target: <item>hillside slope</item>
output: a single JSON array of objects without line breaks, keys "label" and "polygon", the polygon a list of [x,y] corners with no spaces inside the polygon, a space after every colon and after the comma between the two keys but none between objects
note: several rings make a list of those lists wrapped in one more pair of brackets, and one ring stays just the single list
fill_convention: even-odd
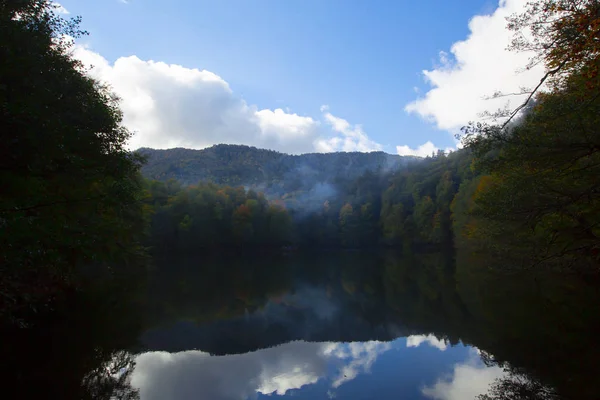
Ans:
[{"label": "hillside slope", "polygon": [[366,171],[390,171],[399,169],[412,162],[421,160],[417,157],[406,157],[379,152],[364,153],[356,152],[341,152],[337,153],[290,155],[274,151],[239,145],[227,145],[223,144],[200,150],[178,148],[163,150],[143,148],[137,151],[147,157],[148,161],[141,171],[146,178],[165,181],[173,178],[185,185],[195,184],[201,181],[207,181],[235,186],[240,185],[257,188],[271,194],[279,194],[310,190],[318,184],[330,184],[353,179],[361,175]]}]

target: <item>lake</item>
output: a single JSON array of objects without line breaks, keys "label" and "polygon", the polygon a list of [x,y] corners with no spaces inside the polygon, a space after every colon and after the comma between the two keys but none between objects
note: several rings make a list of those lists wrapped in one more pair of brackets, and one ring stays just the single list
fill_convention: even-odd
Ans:
[{"label": "lake", "polygon": [[598,285],[588,279],[544,273],[543,277],[523,273],[496,274],[489,271],[489,261],[449,252],[406,254],[346,251],[279,255],[236,254],[216,255],[159,255],[152,260],[149,276],[142,285],[126,273],[115,284],[94,284],[65,298],[63,306],[43,317],[38,325],[4,333],[2,373],[28,397],[36,395],[48,398],[235,399],[474,399],[484,394],[490,399],[600,398],[597,381],[599,352],[596,344],[600,325]]}]

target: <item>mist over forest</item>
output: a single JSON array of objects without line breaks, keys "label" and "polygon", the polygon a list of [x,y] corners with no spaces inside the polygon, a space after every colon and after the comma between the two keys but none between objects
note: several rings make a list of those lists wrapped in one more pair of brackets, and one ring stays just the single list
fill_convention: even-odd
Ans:
[{"label": "mist over forest", "polygon": [[[457,134],[461,150],[437,151],[426,157],[391,155],[378,150],[384,147],[367,136],[363,129],[320,108],[335,137],[326,138],[318,129],[319,121],[281,110],[260,109],[232,96],[228,83],[212,72],[178,68],[208,80],[244,118],[238,129],[228,142],[240,143],[245,134],[285,137],[280,118],[305,127],[303,138],[317,150],[333,152],[293,155],[236,144],[220,144],[199,150],[179,148],[160,150],[129,147],[136,134],[126,122],[143,120],[156,109],[150,95],[122,101],[109,83],[100,80],[75,51],[87,33],[80,27],[82,20],[51,0],[0,0],[0,318],[2,375],[27,398],[136,399],[140,394],[130,380],[144,338],[147,348],[181,350],[200,345],[219,354],[256,351],[292,340],[396,340],[398,336],[418,334],[439,345],[475,343],[482,363],[500,368],[515,379],[498,378],[479,399],[598,399],[597,311],[600,263],[600,0],[538,0],[524,3],[517,14],[501,15],[502,31],[512,36],[506,51],[524,56],[521,71],[544,70],[538,82],[515,92],[491,91],[488,101],[516,97],[518,105],[475,113],[482,118],[464,124]],[[404,108],[430,118],[425,104],[428,94]],[[240,357],[249,366],[246,385],[255,383],[255,357]],[[206,101],[202,113],[219,127],[221,116]],[[160,140],[171,128],[157,123],[148,135]],[[163,324],[183,325],[184,347],[174,346],[173,336],[183,332]],[[496,15],[473,19],[469,29],[485,27]],[[129,62],[169,69],[167,64],[131,57]],[[99,56],[100,70],[110,75],[115,66]],[[166,96],[162,99],[167,114],[179,104]],[[404,146],[396,146],[399,154],[417,154]],[[425,73],[435,88],[437,74]],[[277,358],[282,347],[265,352]],[[358,149],[366,152],[334,152],[340,149]],[[453,105],[470,107],[458,97]],[[268,130],[249,129],[262,122]],[[463,41],[451,51],[469,48]],[[509,3],[500,1],[498,11]]]},{"label": "mist over forest", "polygon": [[[381,246],[401,246],[401,242],[411,236],[410,242],[425,244],[429,242],[450,244],[450,202],[468,173],[464,170],[469,159],[467,150],[450,154],[439,151],[426,158],[397,156],[380,152],[289,155],[246,146],[220,145],[202,150],[173,149],[167,150],[140,149],[137,153],[146,158],[141,172],[148,181],[150,197],[155,211],[152,227],[160,226],[164,236],[157,243],[170,243],[169,238],[194,237],[183,241],[198,246],[254,244],[263,246],[284,245],[355,248]],[[395,229],[390,225],[400,223],[406,226],[405,230]],[[422,174],[427,176],[429,184],[422,182]],[[220,242],[220,234],[210,234],[214,232],[226,232]],[[157,230],[150,237],[159,235]]]},{"label": "mist over forest", "polygon": [[219,184],[239,185],[274,194],[282,195],[287,192],[319,190],[316,186],[354,179],[368,170],[379,174],[396,171],[422,159],[420,157],[394,155],[382,152],[350,152],[316,153],[293,155],[247,146],[223,144],[200,150],[178,148],[163,150],[144,148],[140,149],[136,152],[147,157],[141,171],[146,178],[165,181],[169,179],[174,179],[186,185],[209,181]]},{"label": "mist over forest", "polygon": [[[3,296],[7,301],[6,314],[12,318],[32,310],[29,306],[77,284],[82,271],[115,264],[140,265],[148,251],[203,248],[349,248],[453,246],[466,246],[481,254],[515,258],[516,267],[543,264],[565,271],[597,272],[600,255],[600,192],[597,181],[600,149],[598,132],[598,1],[571,2],[544,0],[527,5],[522,13],[504,18],[513,37],[509,51],[537,54],[533,61],[547,70],[537,86],[516,93],[526,100],[516,108],[487,112],[485,120],[466,124],[459,135],[465,150],[450,152],[439,151],[424,159],[392,155],[381,152],[290,155],[238,145],[219,145],[201,150],[179,149],[130,151],[127,146],[134,134],[124,126],[124,112],[110,86],[97,81],[73,52],[74,41],[86,35],[79,17],[70,18],[59,5],[41,0],[2,3],[2,48],[7,60],[0,72],[3,146],[1,151],[3,192],[0,202]],[[351,125],[328,114],[342,131]],[[360,127],[345,134],[364,138]],[[515,93],[493,92],[489,96],[501,98]],[[533,41],[524,40],[520,32],[529,30]]]}]

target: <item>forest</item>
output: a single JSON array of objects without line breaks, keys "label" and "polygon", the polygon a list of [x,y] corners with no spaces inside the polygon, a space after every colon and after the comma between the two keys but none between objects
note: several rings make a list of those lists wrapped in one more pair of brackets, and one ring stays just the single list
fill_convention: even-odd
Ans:
[{"label": "forest", "polygon": [[[297,185],[278,185],[282,176],[290,176],[290,168],[283,175],[264,172],[278,170],[268,161],[259,170],[264,173],[243,182],[244,190],[210,185],[206,181],[221,183],[210,170],[222,173],[229,163],[207,170],[200,183],[175,189],[174,182],[150,183],[150,200],[155,210],[152,227],[167,232],[183,247],[192,242],[197,246],[210,246],[215,244],[260,245],[288,244],[313,248],[324,247],[362,248],[382,245],[402,248],[440,244],[462,246],[491,255],[510,255],[521,268],[544,265],[571,271],[597,272],[600,259],[599,154],[599,37],[598,16],[600,5],[593,0],[575,4],[548,0],[531,4],[525,13],[509,18],[509,27],[515,34],[511,51],[535,51],[537,55],[531,62],[545,63],[547,71],[537,87],[523,92],[528,97],[516,110],[500,110],[487,116],[494,122],[466,124],[460,136],[465,148],[449,154],[440,151],[425,159],[387,165],[383,162],[366,164],[364,171],[353,169],[351,174],[343,164],[323,176],[323,164],[306,155],[300,166],[291,170]],[[238,147],[238,160],[259,160],[265,151]],[[349,152],[333,155],[319,155],[323,159],[330,156],[329,165],[358,155]],[[148,154],[153,170],[170,170],[165,163]],[[209,241],[203,240],[210,225],[217,234]],[[531,40],[519,35],[520,30],[531,30]],[[238,177],[237,164],[233,163],[230,176]],[[217,147],[207,150],[217,153],[225,149]]]},{"label": "forest", "polygon": [[[422,160],[376,153],[343,153],[294,156],[242,146],[216,146],[206,150],[130,151],[125,147],[132,133],[123,126],[118,100],[107,87],[87,76],[85,67],[71,55],[72,39],[87,34],[79,28],[80,18],[65,19],[54,12],[50,1],[27,0],[1,3],[2,57],[10,62],[0,65],[0,104],[2,125],[0,223],[2,315],[12,318],[35,307],[43,307],[77,283],[82,274],[115,272],[115,265],[141,266],[148,250],[236,247],[307,248],[364,248],[380,246],[404,248],[435,245],[465,246],[485,254],[512,255],[522,268],[546,264],[566,270],[597,272],[600,259],[600,187],[597,178],[600,166],[598,46],[598,2],[586,1],[573,9],[568,2],[547,0],[508,21],[515,34],[512,51],[537,50],[537,62],[544,63],[548,72],[519,109],[499,111],[492,123],[467,123],[460,137],[466,148],[447,154],[441,151]],[[518,31],[534,26],[531,40],[518,39]]]},{"label": "forest", "polygon": [[[37,364],[47,376],[61,375],[54,362],[57,358],[72,379],[53,389],[77,392],[77,398],[114,398],[115,390],[123,390],[121,398],[135,398],[122,374],[133,362],[125,351],[117,363],[113,354],[136,340],[142,324],[136,317],[139,291],[152,265],[149,258],[196,252],[208,257],[251,250],[278,257],[295,251],[341,249],[400,249],[403,262],[387,260],[380,276],[353,279],[351,266],[340,279],[342,291],[363,290],[376,306],[362,310],[371,327],[379,323],[381,304],[402,317],[408,330],[443,332],[452,343],[461,340],[494,350],[490,361],[529,369],[564,391],[594,398],[596,376],[581,367],[593,363],[594,351],[582,362],[575,358],[563,366],[578,379],[565,378],[555,367],[553,354],[532,360],[520,348],[535,346],[545,339],[558,354],[563,344],[582,355],[580,340],[597,319],[593,307],[581,308],[581,318],[556,305],[556,314],[545,314],[550,300],[537,298],[521,315],[520,297],[510,298],[515,284],[507,272],[534,271],[555,279],[559,301],[575,296],[569,282],[574,276],[597,277],[600,269],[600,7],[599,1],[540,0],[530,3],[524,13],[510,17],[507,25],[514,34],[511,51],[535,53],[531,63],[544,65],[546,72],[536,88],[523,88],[524,102],[517,108],[490,113],[480,122],[466,122],[459,136],[464,148],[448,153],[440,151],[426,158],[404,157],[379,152],[290,155],[238,145],[219,145],[201,150],[182,149],[160,150],[127,148],[133,133],[125,127],[119,100],[110,87],[90,77],[87,66],[73,57],[74,40],[86,35],[79,17],[65,19],[48,0],[0,0],[0,279],[0,333],[31,352],[22,355],[4,342],[0,354],[11,361],[1,370],[6,377]],[[246,264],[231,266],[237,279],[231,289],[237,300],[225,305],[204,274],[224,275],[209,263],[196,276],[204,309],[180,304],[176,294],[155,307],[154,319],[168,319],[173,312],[199,321],[219,315],[240,316],[286,290],[286,269],[260,268],[261,279],[244,284]],[[516,339],[501,317],[506,314],[529,334]],[[34,328],[47,325],[62,341],[46,344],[49,336]],[[181,288],[151,282],[159,293],[179,293]],[[495,281],[505,285],[499,299],[491,291]],[[431,259],[412,256],[418,251],[431,251]],[[476,278],[492,270],[497,281]],[[92,347],[78,342],[85,334],[94,342]],[[495,398],[501,398],[504,382],[497,382]],[[314,261],[315,276],[328,266]],[[439,250],[453,255],[435,260]],[[259,337],[273,345],[279,338]],[[73,328],[82,335],[73,341]],[[546,282],[533,279],[532,287]],[[47,388],[30,386],[41,393]]]},{"label": "forest", "polygon": [[[146,180],[147,205],[151,212],[150,244],[153,248],[164,247],[190,248],[224,246],[288,246],[310,248],[367,248],[381,246],[401,248],[406,245],[453,244],[451,203],[458,193],[460,184],[474,176],[469,168],[471,158],[466,150],[447,155],[441,152],[425,159],[384,171],[380,164],[351,176],[345,168],[339,168],[342,174],[314,175],[310,171],[321,171],[319,167],[306,162],[295,172],[296,178],[302,182],[298,190],[282,193],[273,187],[271,180],[264,179],[252,185],[234,187],[216,184],[209,179],[187,186],[173,179],[165,181]],[[355,153],[335,153],[324,157],[355,157]],[[248,159],[255,150],[247,148]]]},{"label": "forest", "polygon": [[400,168],[420,159],[419,157],[394,155],[382,152],[355,152],[317,153],[293,155],[248,146],[222,144],[198,150],[179,148],[163,150],[144,148],[138,149],[136,153],[146,156],[146,162],[142,167],[141,172],[146,178],[165,181],[173,178],[185,185],[193,184],[207,180],[219,184],[252,186],[259,187],[268,192],[282,194],[310,188],[318,181],[333,180],[354,179],[368,170],[388,171]]}]

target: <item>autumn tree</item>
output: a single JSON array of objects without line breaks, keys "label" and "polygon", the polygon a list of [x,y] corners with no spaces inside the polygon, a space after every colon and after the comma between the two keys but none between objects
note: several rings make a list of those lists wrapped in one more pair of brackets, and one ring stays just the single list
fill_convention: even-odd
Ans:
[{"label": "autumn tree", "polygon": [[595,78],[598,74],[600,50],[600,0],[536,0],[527,3],[524,12],[512,15],[508,19],[508,29],[514,33],[509,50],[532,54],[527,65],[522,67],[529,69],[541,63],[545,68],[545,73],[534,88],[521,88],[520,92],[511,94],[495,93],[492,97],[518,94],[527,96],[524,102],[518,107],[512,110],[500,110],[494,113],[484,113],[484,115],[496,118],[505,118],[501,128],[509,127],[513,119],[534,102],[539,91],[545,87],[551,90],[557,90],[563,88],[569,76],[573,74],[581,74],[589,79],[586,83],[588,89],[598,88]]},{"label": "autumn tree", "polygon": [[546,66],[547,73],[543,79],[548,79],[553,87],[561,87],[567,77],[585,69],[592,79],[598,74],[598,58],[600,54],[600,0],[539,0],[528,2],[525,11],[520,14],[512,15],[508,20],[508,27],[514,34],[510,49],[517,51],[526,51],[534,54],[526,68],[530,68],[537,64],[542,63]]},{"label": "autumn tree", "polygon": [[547,72],[540,83],[548,83],[547,91],[539,93],[534,89],[525,103],[509,115],[502,125],[471,125],[465,129],[464,143],[474,152],[475,168],[489,175],[476,191],[476,216],[480,218],[477,236],[490,236],[488,243],[503,253],[509,248],[523,259],[533,258],[535,263],[545,260],[554,260],[568,269],[576,264],[597,263],[600,249],[599,215],[597,174],[600,163],[599,108],[598,96],[600,79],[598,73],[600,6],[598,1],[577,1],[544,0],[529,3],[525,13],[509,18],[509,27],[516,32],[512,47],[514,51],[534,50],[535,56],[529,64],[544,63]]},{"label": "autumn tree", "polygon": [[[498,157],[478,162],[482,167],[491,172],[492,183],[478,194],[479,215],[496,225],[495,231],[499,233],[506,232],[507,237],[520,238],[515,244],[535,249],[540,258],[569,258],[573,256],[597,259],[600,248],[600,188],[597,177],[600,172],[600,137],[598,133],[600,105],[597,95],[591,97],[584,83],[588,78],[577,74],[570,77],[565,90],[542,96],[539,106],[517,127],[512,130],[512,140],[504,145]],[[522,232],[529,240],[525,240],[517,232]],[[515,232],[510,235],[506,230]]]},{"label": "autumn tree", "polygon": [[252,225],[252,211],[246,204],[241,205],[234,211],[232,221],[232,228],[234,237],[237,239],[238,243],[249,242],[253,236],[254,232]]},{"label": "autumn tree", "polygon": [[293,224],[290,214],[281,204],[269,203],[262,193],[205,182],[185,187],[174,185],[172,181],[164,183],[149,181],[146,185],[149,195],[145,202],[151,205],[152,212],[149,243],[153,250],[162,251],[171,249],[188,250],[203,248],[219,248],[223,246],[279,246],[289,243],[292,239]]}]

